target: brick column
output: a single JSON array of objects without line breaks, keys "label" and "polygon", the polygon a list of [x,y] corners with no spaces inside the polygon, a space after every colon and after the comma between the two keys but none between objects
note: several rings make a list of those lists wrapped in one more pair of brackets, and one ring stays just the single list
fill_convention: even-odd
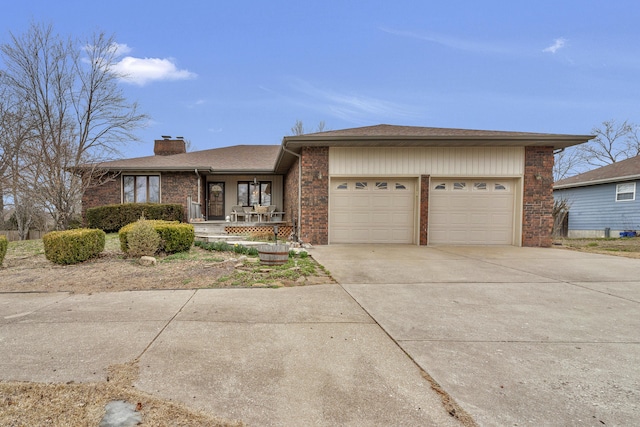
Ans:
[{"label": "brick column", "polygon": [[551,235],[553,224],[552,212],[553,206],[553,147],[525,147],[525,157],[523,213],[522,246],[549,247],[552,243]]},{"label": "brick column", "polygon": [[420,194],[419,233],[419,245],[427,245],[428,241],[428,217],[429,191],[430,175],[422,175],[420,178]]},{"label": "brick column", "polygon": [[303,147],[301,152],[302,172],[300,179],[302,187],[301,203],[300,236],[302,241],[317,245],[328,245],[328,224],[329,160],[329,147]]}]

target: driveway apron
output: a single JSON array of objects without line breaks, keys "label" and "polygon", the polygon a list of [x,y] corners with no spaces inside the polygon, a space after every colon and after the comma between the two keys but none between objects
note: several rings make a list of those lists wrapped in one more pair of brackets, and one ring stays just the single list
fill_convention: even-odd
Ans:
[{"label": "driveway apron", "polygon": [[480,425],[576,425],[640,425],[640,260],[575,252],[554,248],[480,247],[422,247],[406,245],[332,245],[313,248],[311,253],[417,364],[425,371]]}]

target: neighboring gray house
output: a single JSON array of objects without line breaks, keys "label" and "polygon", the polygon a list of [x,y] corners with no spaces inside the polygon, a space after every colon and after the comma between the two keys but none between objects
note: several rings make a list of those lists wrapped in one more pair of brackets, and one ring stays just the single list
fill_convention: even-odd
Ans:
[{"label": "neighboring gray house", "polygon": [[640,180],[640,155],[568,178],[558,181],[554,185],[554,200],[566,200],[569,205],[568,228],[568,237],[572,238],[589,237],[606,237],[607,228],[610,237],[620,237],[620,232],[640,230],[640,200],[636,193],[638,189]]}]

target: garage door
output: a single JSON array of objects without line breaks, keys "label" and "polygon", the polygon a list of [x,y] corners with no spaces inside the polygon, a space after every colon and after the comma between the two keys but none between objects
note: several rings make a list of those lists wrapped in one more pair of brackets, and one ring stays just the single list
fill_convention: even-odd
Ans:
[{"label": "garage door", "polygon": [[415,184],[414,180],[393,178],[387,179],[335,179],[331,179],[329,223],[329,235],[330,243],[413,243],[414,229],[414,212]]},{"label": "garage door", "polygon": [[500,180],[480,179],[440,180],[432,178],[430,183],[429,206],[429,244],[470,244],[475,245],[498,244],[513,244],[514,205],[514,182],[510,180]]}]

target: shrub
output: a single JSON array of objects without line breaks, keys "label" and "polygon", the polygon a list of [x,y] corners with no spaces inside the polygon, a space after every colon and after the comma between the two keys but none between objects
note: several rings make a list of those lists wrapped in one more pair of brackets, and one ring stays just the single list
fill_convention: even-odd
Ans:
[{"label": "shrub", "polygon": [[0,235],[0,266],[2,266],[3,261],[7,251],[8,243],[6,236],[2,235]]},{"label": "shrub", "polygon": [[96,229],[74,229],[76,230],[59,231],[55,231],[48,233],[43,236],[43,241],[46,259],[58,264],[74,264],[85,261],[100,254],[104,249],[106,236],[103,230]]},{"label": "shrub", "polygon": [[[146,221],[151,224],[154,230],[158,235],[160,240],[157,251],[162,251],[168,253],[175,253],[189,250],[194,243],[195,235],[194,229],[192,225],[172,221],[152,220]],[[121,250],[125,253],[129,253],[129,234],[136,223],[132,223],[123,227],[118,231],[119,235]]]},{"label": "shrub", "polygon": [[160,237],[154,228],[154,225],[149,221],[142,219],[133,224],[133,225],[127,234],[127,251],[128,255],[133,257],[152,256],[157,252],[160,244]]},{"label": "shrub", "polygon": [[108,205],[87,209],[86,215],[88,226],[92,228],[99,228],[107,232],[112,232],[117,231],[127,224],[133,223],[143,216],[149,220],[181,221],[183,218],[183,206],[179,204],[136,203],[126,203],[122,204]]}]

